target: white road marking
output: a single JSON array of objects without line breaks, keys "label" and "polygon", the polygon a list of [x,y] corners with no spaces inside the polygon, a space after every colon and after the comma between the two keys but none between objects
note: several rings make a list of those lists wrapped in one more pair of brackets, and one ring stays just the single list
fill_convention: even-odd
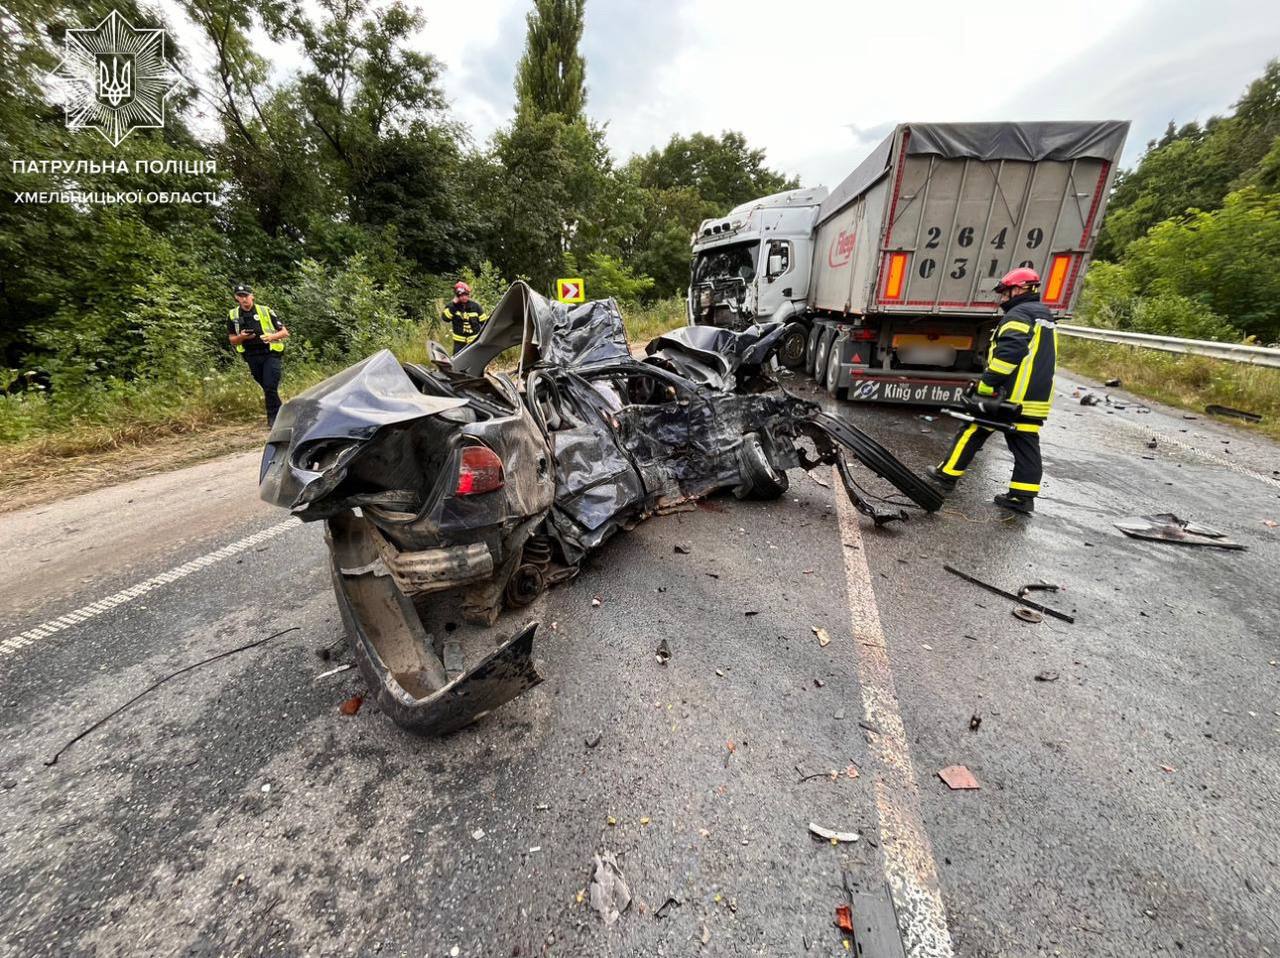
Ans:
[{"label": "white road marking", "polygon": [[1119,417],[1113,417],[1122,425],[1156,439],[1158,443],[1177,447],[1203,460],[1241,475],[1267,484],[1275,488],[1280,488],[1280,481],[1274,477],[1264,475],[1243,465],[1205,451],[1181,439],[1152,429],[1138,422]]},{"label": "white road marking", "polygon": [[169,584],[247,550],[278,535],[286,530],[297,526],[297,521],[291,518],[282,522],[136,584],[126,589],[27,630],[0,643],[0,656],[8,656],[41,640],[140,597],[163,585]]},{"label": "white road marking", "polygon": [[919,789],[911,761],[908,742],[900,711],[887,647],[879,616],[856,511],[844,493],[839,476],[833,467],[833,482],[842,542],[857,548],[843,548],[853,643],[858,657],[858,673],[866,722],[878,730],[870,734],[869,749],[875,763],[875,790],[885,874],[891,891],[907,958],[953,958],[954,952],[930,842],[921,816]]}]

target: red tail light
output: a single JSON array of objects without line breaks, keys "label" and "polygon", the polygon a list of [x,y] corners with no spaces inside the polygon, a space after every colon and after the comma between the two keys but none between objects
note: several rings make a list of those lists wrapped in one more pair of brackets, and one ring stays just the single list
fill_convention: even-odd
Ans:
[{"label": "red tail light", "polygon": [[849,338],[853,341],[868,342],[877,340],[879,336],[879,329],[870,329],[865,328],[861,329],[852,329],[849,334]]},{"label": "red tail light", "polygon": [[459,470],[456,496],[475,495],[491,492],[501,488],[504,484],[502,460],[490,449],[479,444],[463,447]]}]

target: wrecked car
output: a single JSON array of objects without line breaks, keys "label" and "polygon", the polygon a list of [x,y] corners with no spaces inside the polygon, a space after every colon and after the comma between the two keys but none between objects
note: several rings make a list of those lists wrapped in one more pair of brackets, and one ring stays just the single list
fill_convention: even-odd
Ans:
[{"label": "wrecked car", "polygon": [[[438,735],[458,729],[542,681],[531,659],[536,623],[527,625],[467,668],[444,628],[426,629],[422,603],[447,598],[465,621],[490,627],[504,610],[528,606],[548,587],[575,575],[584,559],[619,531],[725,489],[742,498],[775,499],[788,490],[788,470],[834,464],[857,508],[879,524],[905,518],[902,508],[878,503],[860,492],[847,455],[891,482],[922,509],[940,507],[940,495],[863,432],[780,388],[767,372],[782,324],[765,324],[739,332],[703,327],[681,328],[649,342],[644,359],[631,356],[619,310],[611,299],[568,308],[517,282],[500,300],[477,340],[452,357],[432,343],[433,366],[399,362],[389,351],[379,352],[285,403],[267,440],[260,475],[260,496],[307,521],[325,521],[336,597],[358,665],[383,711],[401,726]],[[490,370],[504,353],[515,358],[515,376]]]}]

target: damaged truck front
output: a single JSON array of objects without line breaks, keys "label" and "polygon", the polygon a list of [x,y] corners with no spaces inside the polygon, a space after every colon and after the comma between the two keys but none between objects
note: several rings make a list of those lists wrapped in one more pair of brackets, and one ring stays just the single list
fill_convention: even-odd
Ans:
[{"label": "damaged truck front", "polygon": [[[617,532],[697,498],[730,489],[743,498],[778,498],[787,488],[787,469],[836,464],[857,506],[879,523],[902,517],[861,497],[844,454],[848,451],[927,510],[940,506],[938,494],[864,434],[773,385],[763,371],[781,327],[759,327],[737,334],[722,330],[680,330],[654,341],[644,362],[631,358],[617,305],[608,300],[567,309],[516,283],[501,300],[478,339],[453,358],[434,348],[434,367],[399,363],[390,352],[380,352],[286,403],[268,439],[261,472],[261,496],[306,520],[325,520],[335,591],[357,661],[382,710],[403,726],[439,735],[461,727],[541,681],[531,659],[535,624],[525,625],[467,668],[440,629],[428,633],[417,602],[455,602],[462,619],[491,627],[504,607],[518,609],[536,599],[546,587],[575,575],[583,559]],[[487,370],[507,350],[520,355],[516,379]]]}]

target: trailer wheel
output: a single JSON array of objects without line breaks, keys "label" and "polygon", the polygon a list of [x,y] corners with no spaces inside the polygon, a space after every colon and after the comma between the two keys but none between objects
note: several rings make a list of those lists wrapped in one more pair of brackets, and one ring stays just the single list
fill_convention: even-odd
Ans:
[{"label": "trailer wheel", "polygon": [[814,372],[817,350],[820,338],[824,328],[816,323],[812,328],[809,334],[806,346],[805,371],[808,375],[812,376]]},{"label": "trailer wheel", "polygon": [[847,388],[838,387],[840,368],[840,352],[834,341],[828,351],[828,359],[825,374],[825,387],[828,394],[839,400],[844,400],[847,396]]},{"label": "trailer wheel", "polygon": [[832,329],[824,329],[819,341],[816,353],[813,374],[814,380],[820,385],[825,385],[828,352],[837,332]]},{"label": "trailer wheel", "polygon": [[738,499],[774,500],[782,496],[789,488],[789,479],[785,471],[775,468],[758,434],[753,432],[744,435],[739,450],[740,482],[734,491]]}]

